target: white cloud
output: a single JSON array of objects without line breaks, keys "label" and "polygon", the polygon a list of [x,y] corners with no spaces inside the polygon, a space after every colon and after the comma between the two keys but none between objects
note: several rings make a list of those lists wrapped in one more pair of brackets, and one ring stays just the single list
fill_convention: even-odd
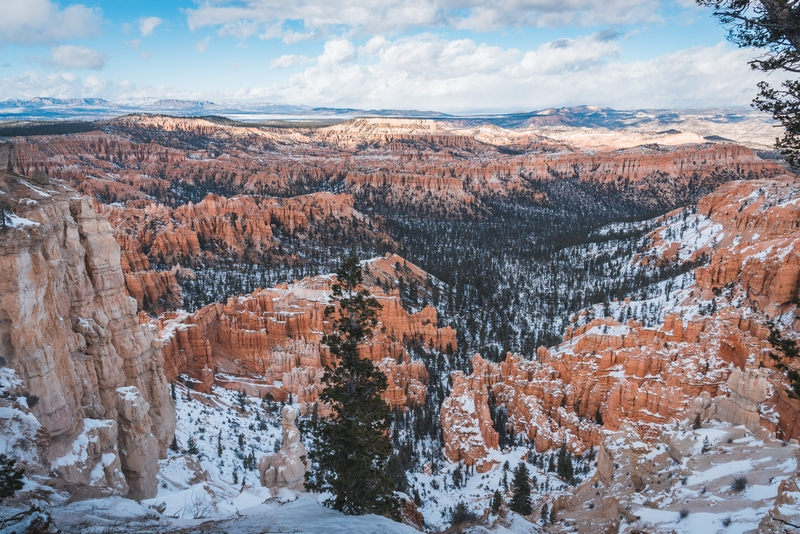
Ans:
[{"label": "white cloud", "polygon": [[51,52],[50,63],[57,68],[68,69],[74,68],[97,69],[104,68],[106,56],[98,51],[88,48],[80,46],[65,45],[54,48]]},{"label": "white cloud", "polygon": [[[197,8],[185,10],[190,28],[195,29],[207,26],[219,27],[220,35],[231,35],[241,39],[258,34],[263,38],[297,39],[298,34],[305,38],[353,29],[368,34],[396,31],[412,27],[446,27],[484,31],[513,27],[538,27],[571,25],[594,26],[652,22],[660,19],[658,12],[660,3],[649,0],[502,0],[328,0],[297,0],[290,2],[276,2],[272,0],[246,0],[235,3],[208,1],[200,4]],[[302,23],[304,31],[298,32],[287,27],[289,21]]]},{"label": "white cloud", "polygon": [[287,54],[281,56],[278,58],[271,61],[269,65],[272,69],[288,68],[298,64],[309,63],[312,59],[303,55]]},{"label": "white cloud", "polygon": [[129,46],[133,49],[133,50],[138,51],[141,45],[141,39],[132,39],[134,40],[124,42]]},{"label": "white cloud", "polygon": [[67,71],[45,74],[34,71],[29,71],[22,74],[4,78],[0,78],[0,100],[12,98],[33,98],[38,96],[60,98],[100,97],[112,100],[119,100],[131,98],[143,98],[153,96],[164,98],[196,99],[201,96],[197,93],[191,93],[170,87],[139,87],[133,82],[126,80],[111,80],[92,74],[84,76],[79,76],[72,72]]},{"label": "white cloud", "polygon": [[317,59],[318,64],[323,67],[327,66],[343,64],[354,60],[357,56],[355,47],[350,41],[343,39],[336,39],[325,43],[323,53]]},{"label": "white cloud", "polygon": [[202,40],[197,42],[195,46],[198,51],[198,52],[203,53],[206,51],[210,43],[211,38],[212,37],[208,36]]},{"label": "white cloud", "polygon": [[725,42],[713,47],[696,47],[638,62],[620,62],[618,42],[609,33],[597,33],[590,36],[553,41],[528,52],[476,43],[468,39],[450,41],[433,35],[423,35],[392,40],[376,36],[357,49],[349,41],[330,40],[317,60],[302,72],[292,75],[284,86],[236,92],[239,97],[277,100],[300,104],[374,108],[409,108],[454,111],[535,109],[553,106],[586,104],[610,106],[625,109],[640,107],[676,107],[738,105],[747,104],[755,93],[758,76],[746,66],[752,52],[730,48]]},{"label": "white cloud", "polygon": [[31,45],[56,43],[65,39],[91,36],[98,34],[103,21],[99,9],[91,8],[78,4],[69,5],[63,8],[49,0],[0,0],[0,44],[12,44]]},{"label": "white cloud", "polygon": [[507,111],[585,104],[615,107],[619,109],[726,106],[747,104],[754,97],[760,74],[747,68],[752,51],[735,49],[724,42],[712,47],[693,47],[644,61],[622,62],[617,38],[606,32],[551,42],[529,51],[483,44],[469,39],[449,40],[430,34],[396,38],[374,37],[359,47],[345,39],[331,39],[317,58],[282,56],[272,62],[273,69],[305,63],[309,65],[280,82],[274,80],[239,90],[231,83],[225,91],[200,93],[194,86],[191,92],[170,87],[137,87],[130,82],[104,79],[92,75],[81,77],[69,72],[45,75],[29,72],[24,75],[0,78],[0,99],[39,96],[77,97],[100,96],[109,99],[143,97],[284,102],[288,103],[361,108],[433,109],[448,112]]},{"label": "white cloud", "polygon": [[142,36],[146,37],[152,35],[156,27],[163,23],[163,20],[158,17],[152,16],[150,17],[142,17],[138,19],[139,29]]}]

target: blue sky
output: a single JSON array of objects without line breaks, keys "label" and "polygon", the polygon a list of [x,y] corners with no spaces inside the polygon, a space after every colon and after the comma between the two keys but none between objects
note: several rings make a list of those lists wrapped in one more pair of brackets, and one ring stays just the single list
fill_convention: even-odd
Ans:
[{"label": "blue sky", "polygon": [[620,108],[684,108],[747,105],[754,95],[759,76],[746,66],[754,51],[737,49],[725,41],[725,33],[708,12],[688,0],[317,0],[102,1],[79,4],[46,0],[0,0],[0,99],[40,97],[99,97],[111,100],[165,98],[270,102],[334,107],[428,109],[452,112],[503,112],[585,104]]}]

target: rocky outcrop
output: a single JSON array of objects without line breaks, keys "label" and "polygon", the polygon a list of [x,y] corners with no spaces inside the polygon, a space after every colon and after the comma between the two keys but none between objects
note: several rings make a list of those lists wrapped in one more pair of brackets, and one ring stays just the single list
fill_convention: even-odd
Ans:
[{"label": "rocky outcrop", "polygon": [[158,471],[158,466],[152,459],[159,456],[159,444],[154,435],[152,422],[149,414],[150,406],[142,397],[138,389],[134,386],[117,388],[117,406],[119,426],[119,446],[122,468],[129,486],[131,496],[138,499],[153,498],[158,492],[158,482],[156,478]]},{"label": "rocky outcrop", "polygon": [[261,485],[273,489],[287,487],[291,489],[302,489],[305,474],[309,467],[303,460],[306,454],[306,450],[300,439],[300,434],[296,424],[298,414],[296,410],[288,406],[284,406],[281,410],[282,434],[282,444],[280,449],[276,454],[263,456],[258,463]]},{"label": "rocky outcrop", "polygon": [[[201,388],[210,388],[211,370],[231,375],[258,377],[255,381],[248,379],[247,386],[262,394],[268,392],[277,400],[285,400],[291,394],[305,413],[311,410],[324,386],[321,382],[324,367],[332,362],[330,353],[321,342],[323,335],[331,330],[331,323],[324,315],[335,276],[318,276],[257,291],[247,296],[231,297],[226,304],[211,304],[192,314],[180,313],[167,314],[152,323],[164,345],[166,375],[171,381],[183,372],[205,384]],[[452,352],[457,346],[455,331],[450,327],[438,328],[436,310],[429,306],[411,314],[402,307],[397,289],[384,290],[378,285],[390,279],[392,284],[400,277],[416,277],[420,285],[427,283],[428,274],[394,254],[364,262],[366,284],[374,283],[370,290],[381,306],[377,331],[370,341],[359,347],[360,355],[371,360],[386,373],[389,383],[384,398],[391,406],[416,406],[424,404],[428,374],[423,361],[412,361],[404,346],[411,341],[442,352]],[[226,381],[219,384],[238,389],[237,381]]]},{"label": "rocky outcrop", "polygon": [[[175,189],[196,192],[212,190],[235,194],[288,196],[311,190],[343,189],[364,205],[451,217],[487,215],[483,199],[523,197],[538,202],[548,202],[547,184],[566,180],[649,206],[675,206],[730,179],[768,178],[784,172],[778,163],[761,159],[752,150],[732,144],[712,144],[695,135],[641,137],[639,141],[608,146],[582,142],[580,137],[547,137],[550,132],[535,130],[514,131],[486,125],[472,128],[430,120],[375,118],[359,118],[329,128],[265,129],[220,125],[204,119],[131,116],[110,121],[103,132],[28,138],[17,146],[19,165],[28,174],[40,168],[109,203],[156,198],[165,206],[175,200]],[[188,233],[175,239],[192,245]],[[162,247],[157,252],[170,253],[170,249]]]},{"label": "rocky outcrop", "polygon": [[182,306],[183,292],[178,280],[178,276],[193,277],[192,271],[175,266],[170,271],[158,271],[154,270],[125,273],[125,287],[127,294],[136,300],[138,310],[143,310],[157,315],[169,309],[177,309]]},{"label": "rocky outcrop", "polygon": [[[152,483],[159,455],[164,455],[174,433],[175,415],[165,378],[161,353],[149,331],[138,324],[135,301],[125,295],[119,250],[108,221],[94,211],[91,201],[57,181],[44,185],[7,172],[0,176],[0,189],[13,214],[10,227],[0,232],[0,351],[11,369],[16,372],[28,392],[39,399],[30,409],[50,440],[49,457],[62,481],[72,485],[85,484],[96,462],[72,462],[75,439],[88,431],[95,432],[97,445],[86,458],[102,457],[107,489],[125,490],[116,471],[122,470],[133,493],[138,497],[153,496],[157,487]],[[140,392],[144,414],[134,421],[119,406],[117,389],[130,385]],[[134,479],[140,476],[150,480],[142,490]],[[141,460],[126,464],[125,456]],[[112,461],[106,454],[112,454],[119,459]],[[143,424],[145,414],[151,425]],[[92,427],[91,421],[101,421]]]},{"label": "rocky outcrop", "polygon": [[[470,462],[486,457],[497,445],[484,399],[492,395],[492,402],[508,413],[509,430],[534,442],[538,451],[551,449],[565,442],[576,451],[600,444],[600,428],[617,431],[624,423],[655,440],[664,424],[683,418],[714,418],[744,426],[756,433],[763,428],[785,439],[799,437],[800,401],[789,396],[781,374],[775,370],[765,320],[778,314],[786,337],[796,337],[799,257],[800,191],[793,177],[728,184],[700,201],[697,215],[670,213],[664,219],[665,225],[651,234],[651,250],[637,259],[642,262],[684,262],[710,257],[710,264],[696,268],[696,285],[684,288],[681,300],[657,327],[646,328],[632,320],[623,325],[611,318],[586,320],[576,316],[564,335],[564,343],[549,350],[541,347],[534,362],[509,354],[504,363],[494,364],[475,356],[472,375],[453,374],[454,391],[441,409],[446,451],[451,461],[463,456]],[[720,309],[707,313],[719,304]]]},{"label": "rocky outcrop", "polygon": [[[334,242],[345,237],[354,241],[372,243],[382,246],[393,245],[392,240],[386,234],[372,230],[373,221],[354,209],[352,196],[327,193],[314,194],[281,199],[257,196],[240,196],[229,198],[209,194],[198,204],[189,203],[175,208],[170,208],[150,200],[131,201],[124,206],[117,204],[103,207],[103,214],[113,223],[115,236],[123,251],[123,269],[132,273],[141,273],[149,270],[151,264],[174,266],[193,266],[214,265],[222,259],[259,264],[275,261],[298,262],[298,258],[282,248],[283,236],[290,235],[301,240],[313,240],[321,237],[318,233],[324,231],[329,233],[325,239]],[[129,290],[135,297],[147,294],[129,283]],[[136,274],[135,279],[147,279],[147,274]],[[161,290],[160,296],[169,293]]]},{"label": "rocky outcrop", "polygon": [[751,432],[756,433],[763,426],[775,428],[771,421],[764,421],[759,409],[761,404],[772,396],[772,387],[766,374],[756,369],[748,369],[743,372],[738,369],[734,369],[726,384],[730,393],[728,397],[720,397],[713,399],[713,409],[707,414],[721,420],[730,422],[736,425],[745,425]]},{"label": "rocky outcrop", "polygon": [[[597,319],[567,332],[565,343],[550,350],[539,348],[537,361],[528,361],[517,355],[509,354],[503,363],[493,364],[477,356],[473,357],[473,373],[469,378],[454,372],[452,398],[463,394],[493,396],[495,404],[508,412],[509,431],[532,441],[539,452],[553,449],[565,442],[577,453],[600,443],[600,428],[616,430],[626,421],[643,428],[654,427],[682,415],[702,392],[717,396],[729,375],[733,363],[720,357],[718,336],[710,331],[723,327],[722,319],[686,323],[678,317],[670,316],[660,329],[649,329],[631,321],[625,326],[611,319]],[[449,428],[465,428],[463,424],[453,424],[461,418],[448,398],[442,410],[442,421],[448,458],[486,456],[489,450],[497,447],[496,438],[483,439],[484,443],[464,445],[463,437]],[[480,428],[491,426],[488,410],[476,410],[473,417]]]},{"label": "rocky outcrop", "polygon": [[731,183],[699,201],[698,212],[721,226],[717,242],[697,252],[710,254],[711,260],[709,265],[699,268],[696,274],[698,286],[708,292],[719,290],[732,283],[739,283],[750,302],[771,317],[780,314],[792,307],[800,294],[800,238],[796,230],[800,222],[800,187],[793,178],[783,180],[740,182]]},{"label": "rocky outcrop", "polygon": [[[493,425],[488,405],[489,392],[486,384],[481,385],[480,382],[484,375],[474,375],[467,377],[460,371],[452,374],[453,384],[450,396],[446,398],[442,406],[442,428],[444,435],[445,454],[453,461],[463,461],[468,465],[475,465],[478,472],[488,471],[493,466],[493,462],[485,460],[489,450],[497,448],[499,436]],[[485,362],[477,354],[472,363],[480,365]]]}]

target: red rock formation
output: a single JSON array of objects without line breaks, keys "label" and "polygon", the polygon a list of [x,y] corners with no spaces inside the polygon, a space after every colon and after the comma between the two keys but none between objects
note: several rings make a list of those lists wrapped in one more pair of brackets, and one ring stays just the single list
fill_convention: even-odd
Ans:
[{"label": "red rock formation", "polygon": [[[220,188],[250,194],[292,194],[298,186],[344,181],[348,191],[367,202],[459,216],[481,214],[480,198],[523,194],[546,201],[546,195],[532,184],[573,177],[615,190],[635,189],[642,193],[652,192],[665,200],[676,200],[693,187],[717,184],[732,178],[771,177],[785,172],[777,163],[760,159],[752,150],[732,144],[691,144],[674,147],[648,145],[618,150],[584,150],[529,133],[512,132],[490,127],[464,131],[439,122],[395,119],[357,119],[337,126],[312,130],[239,128],[214,124],[204,119],[129,117],[113,120],[106,127],[126,136],[96,132],[69,135],[24,138],[17,145],[19,166],[29,172],[42,168],[57,177],[69,180],[82,191],[110,202],[143,199],[148,195],[169,197],[170,181],[191,187],[212,184]],[[214,146],[196,149],[198,137],[213,140]],[[187,145],[185,149],[157,145],[152,139],[176,146]]]},{"label": "red rock formation", "polygon": [[180,308],[182,304],[182,291],[176,277],[178,266],[169,271],[160,271],[151,270],[125,274],[125,287],[127,294],[136,299],[138,309],[158,313],[170,309]]},{"label": "red rock formation", "polygon": [[[321,343],[322,335],[330,330],[330,322],[324,318],[324,309],[329,303],[330,288],[336,278],[324,276],[305,279],[292,285],[284,284],[271,289],[259,290],[246,297],[233,297],[225,304],[212,304],[191,315],[171,313],[160,318],[156,323],[164,346],[166,374],[171,381],[183,372],[198,380],[209,367],[220,373],[255,376],[263,391],[268,391],[277,399],[285,399],[290,393],[308,410],[323,388],[321,381],[324,366],[331,363],[331,355]],[[408,313],[402,307],[396,290],[387,294],[377,287],[372,292],[382,306],[379,315],[379,331],[370,342],[359,348],[361,355],[374,361],[387,375],[390,383],[384,398],[392,407],[424,404],[428,375],[424,363],[411,360],[404,347],[408,341],[417,340],[425,346],[442,351],[456,348],[455,331],[448,327],[437,328],[436,310],[429,306],[417,313]],[[425,281],[427,274],[398,256],[388,255],[384,258],[367,262],[368,280],[388,276],[396,280],[395,264]]]},{"label": "red rock formation", "polygon": [[172,209],[152,201],[129,202],[126,206],[112,205],[105,207],[104,214],[114,225],[116,238],[124,251],[125,263],[132,271],[147,270],[149,262],[171,265],[195,265],[212,260],[218,256],[260,264],[267,255],[279,255],[280,240],[274,236],[274,228],[290,234],[308,234],[314,225],[331,229],[344,225],[349,233],[370,233],[365,239],[392,243],[385,234],[374,235],[368,228],[370,221],[353,208],[351,196],[317,193],[287,199],[252,196],[242,196],[229,199],[215,195],[209,195],[197,205],[191,203]]},{"label": "red rock formation", "polygon": [[[762,427],[784,438],[800,437],[800,401],[789,397],[781,374],[773,370],[765,317],[785,313],[781,322],[788,337],[797,336],[796,299],[798,288],[800,233],[800,186],[792,177],[748,182],[733,182],[701,200],[696,222],[672,213],[664,217],[665,225],[650,236],[653,250],[638,261],[691,261],[706,253],[712,261],[696,270],[697,285],[686,289],[690,296],[675,309],[685,311],[691,320],[669,313],[659,328],[646,328],[630,320],[625,326],[611,319],[598,319],[567,329],[563,343],[551,350],[539,348],[536,362],[509,354],[505,362],[495,365],[475,356],[472,376],[453,373],[454,390],[443,406],[442,416],[447,456],[453,461],[463,456],[470,464],[486,457],[497,440],[488,430],[492,424],[482,398],[493,394],[498,406],[506,406],[511,429],[535,442],[538,451],[556,448],[565,440],[575,451],[600,444],[600,426],[592,422],[599,411],[606,429],[617,430],[627,422],[643,436],[657,437],[663,424],[700,414],[746,425],[754,432]],[[711,315],[697,316],[697,306],[726,288],[728,292],[720,302],[722,309]]]},{"label": "red rock formation", "polygon": [[[165,454],[174,432],[175,414],[165,379],[162,356],[151,333],[138,323],[135,301],[125,295],[119,250],[108,221],[93,210],[92,201],[58,181],[39,180],[34,183],[23,177],[0,171],[0,185],[7,207],[16,214],[12,227],[0,232],[0,351],[24,384],[25,390],[40,399],[31,409],[50,442],[50,458],[57,470],[46,469],[47,476],[62,477],[61,483],[79,485],[92,477],[97,465],[72,461],[73,441],[101,426],[105,429],[93,435],[99,440],[95,456],[115,455],[133,497],[154,497],[157,490],[157,457]],[[115,481],[109,489],[121,490]]]},{"label": "red rock formation", "polygon": [[698,269],[696,275],[698,286],[707,291],[718,290],[733,282],[741,282],[741,288],[757,306],[771,316],[782,313],[794,305],[793,299],[797,299],[800,280],[800,236],[797,231],[800,221],[800,186],[793,177],[778,181],[732,182],[699,202],[699,212],[721,226],[723,231],[716,246],[710,247],[711,261],[709,265]]}]

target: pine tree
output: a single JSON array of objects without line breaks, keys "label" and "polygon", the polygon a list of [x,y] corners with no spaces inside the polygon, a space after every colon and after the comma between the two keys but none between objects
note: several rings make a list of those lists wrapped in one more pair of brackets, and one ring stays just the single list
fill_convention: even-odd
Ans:
[{"label": "pine tree", "polygon": [[491,507],[492,513],[498,513],[502,504],[502,497],[499,491],[495,489],[491,502]]},{"label": "pine tree", "polygon": [[463,481],[463,477],[461,467],[458,467],[453,473],[452,477],[454,486],[457,488],[461,488]]},{"label": "pine tree", "polygon": [[547,524],[550,516],[547,504],[545,503],[542,508],[541,515],[541,519],[542,523]]},{"label": "pine tree", "polygon": [[4,230],[8,228],[10,220],[10,216],[14,212],[10,212],[4,205],[0,205],[0,230]]},{"label": "pine tree", "polygon": [[525,462],[520,462],[514,472],[513,484],[514,486],[512,498],[510,505],[511,510],[525,516],[530,515],[532,511],[531,493],[531,489],[528,470]]},{"label": "pine tree", "polygon": [[0,454],[0,501],[13,495],[24,486],[22,479],[24,475],[24,469],[15,469],[16,460],[8,457],[4,454]]},{"label": "pine tree", "polygon": [[770,352],[769,355],[773,360],[777,362],[775,366],[778,370],[782,371],[789,382],[790,388],[787,392],[788,396],[796,399],[800,398],[800,373],[789,363],[800,355],[800,348],[796,340],[786,339],[785,340],[773,321],[767,321],[766,326],[770,329],[770,334],[768,340],[771,345],[777,352]]},{"label": "pine tree", "polygon": [[559,451],[557,459],[557,475],[570,484],[574,484],[574,471],[571,452],[566,448],[566,441],[564,441]]},{"label": "pine tree", "polygon": [[[337,282],[332,289],[332,297],[339,305],[338,317],[332,321],[332,333],[324,336],[323,341],[337,361],[326,369],[323,380],[327,385],[320,395],[320,400],[329,404],[333,412],[331,418],[319,418],[316,423],[304,422],[300,429],[309,437],[311,445],[307,457],[311,464],[304,483],[307,490],[332,493],[332,497],[325,501],[326,505],[347,514],[358,515],[369,513],[394,513],[398,505],[393,493],[393,485],[385,467],[393,450],[389,433],[391,412],[381,396],[387,387],[387,378],[370,360],[360,358],[357,347],[372,336],[377,325],[378,302],[360,287],[363,277],[357,257],[351,256],[346,259],[337,272]],[[337,307],[329,305],[325,310],[325,317],[333,317]]]},{"label": "pine tree", "polygon": [[239,405],[239,408],[240,412],[244,413],[246,409],[247,397],[246,392],[245,394],[244,389],[241,389],[237,394],[237,401]]}]

